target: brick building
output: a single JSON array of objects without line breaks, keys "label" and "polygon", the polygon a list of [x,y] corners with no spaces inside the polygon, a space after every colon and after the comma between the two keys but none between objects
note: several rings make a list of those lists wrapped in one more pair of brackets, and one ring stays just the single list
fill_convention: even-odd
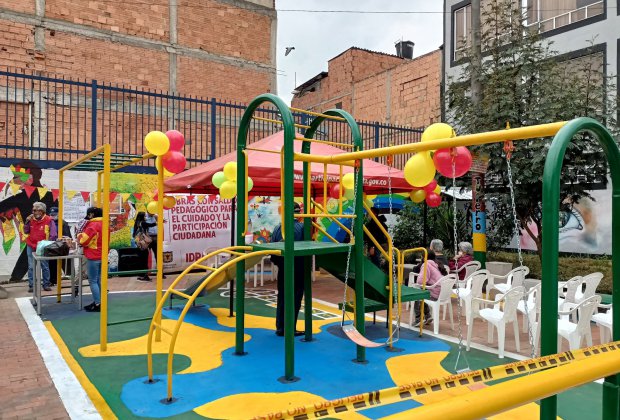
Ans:
[{"label": "brick building", "polygon": [[[8,72],[0,75],[0,160],[25,158],[41,161],[66,162],[105,143],[110,143],[114,152],[141,154],[144,135],[150,130],[176,128],[184,131],[188,140],[186,155],[196,163],[229,151],[236,129],[235,118],[227,108],[227,118],[219,118],[227,104],[247,102],[259,94],[276,90],[276,42],[277,20],[274,0],[206,0],[198,2],[183,2],[175,0],[132,2],[97,0],[82,1],[64,0],[0,0],[0,62]],[[57,78],[71,79],[67,83]]]},{"label": "brick building", "polygon": [[209,0],[188,3],[171,0],[152,2],[90,1],[54,0],[0,0],[0,64],[15,69],[29,69],[74,78],[91,79],[137,87],[146,87],[165,91],[246,101],[260,93],[275,90],[276,35],[277,21],[274,0]]},{"label": "brick building", "polygon": [[413,127],[424,127],[440,119],[441,54],[439,50],[411,59],[401,58],[399,56],[352,47],[328,61],[328,72],[323,72],[297,87],[292,102],[292,106],[316,111],[332,108],[341,108],[349,112],[357,119]]}]

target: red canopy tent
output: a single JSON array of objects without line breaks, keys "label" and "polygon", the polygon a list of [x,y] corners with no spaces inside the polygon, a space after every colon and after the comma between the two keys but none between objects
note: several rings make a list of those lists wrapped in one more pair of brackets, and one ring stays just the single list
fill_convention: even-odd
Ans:
[{"label": "red canopy tent", "polygon": [[[238,159],[235,151],[173,176],[165,181],[165,190],[170,192],[217,193],[218,189],[212,184],[211,178],[217,171],[222,171],[225,164]],[[254,185],[251,195],[280,195],[280,155],[252,150],[248,150],[248,176],[252,178]],[[364,191],[369,194],[388,193],[389,177],[393,193],[411,191],[412,187],[405,181],[403,171],[366,159],[363,161]],[[248,145],[248,147],[279,152],[283,146],[283,132],[281,131]],[[311,182],[314,196],[322,194],[324,165],[312,162],[311,169]],[[311,154],[330,155],[344,153],[341,149],[323,143],[311,143]],[[301,194],[303,186],[303,162],[295,162],[295,188],[296,194]],[[332,185],[338,183],[340,176],[340,170],[338,165],[327,165],[328,184]],[[301,141],[295,141],[295,152],[301,152]],[[353,172],[353,167],[343,167],[343,173]]]}]

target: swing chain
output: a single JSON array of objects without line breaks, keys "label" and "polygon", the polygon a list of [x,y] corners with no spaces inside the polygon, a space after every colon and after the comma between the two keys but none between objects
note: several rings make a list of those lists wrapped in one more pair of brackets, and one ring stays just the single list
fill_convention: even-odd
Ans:
[{"label": "swing chain", "polygon": [[[463,355],[467,369],[465,370],[471,370],[468,361],[467,357],[463,351],[463,347],[462,316],[461,314],[462,308],[460,293],[458,267],[458,260],[455,260],[456,289],[457,307],[458,342],[458,351],[454,370],[459,373],[458,365],[461,354]],[[453,230],[454,252],[454,256],[456,256],[458,252],[457,221],[456,187],[456,176],[455,159],[453,155],[452,162],[452,191],[453,213]]]},{"label": "swing chain", "polygon": [[[351,255],[353,247],[353,244],[355,241],[354,229],[355,219],[350,219],[353,221],[351,225],[351,233],[349,242],[351,245],[348,250],[347,255],[346,267],[345,274],[345,278],[344,282],[345,286],[343,289],[342,312],[342,317],[341,326],[344,326],[345,318],[348,318],[346,314],[347,294],[349,274],[350,267]],[[357,198],[357,185],[359,174],[359,165],[355,165],[354,170],[354,184],[353,205],[355,205]]]},{"label": "swing chain", "polygon": [[[510,147],[504,146],[504,150],[506,154],[507,169],[508,179],[508,183],[511,201],[511,206],[514,230],[514,236],[516,237],[518,254],[519,266],[523,268],[523,261],[521,244],[520,239],[520,223],[516,213],[516,209],[514,189],[511,164],[511,157],[514,147],[511,140],[510,143]],[[534,344],[534,339],[532,331],[532,325],[530,321],[528,303],[528,297],[526,294],[523,299],[524,303],[524,314],[527,325],[529,343],[531,349],[530,354],[531,358],[536,358],[536,350]],[[536,296],[537,299],[540,299],[540,296]]]}]

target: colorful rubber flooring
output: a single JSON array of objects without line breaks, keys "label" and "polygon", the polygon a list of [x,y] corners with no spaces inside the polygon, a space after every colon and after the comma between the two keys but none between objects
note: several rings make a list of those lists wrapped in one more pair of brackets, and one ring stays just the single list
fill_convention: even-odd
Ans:
[{"label": "colorful rubber flooring", "polygon": [[[285,385],[277,380],[284,374],[284,340],[274,334],[275,296],[272,290],[250,289],[246,295],[245,356],[234,356],[234,319],[228,316],[229,292],[222,290],[202,300],[187,314],[175,347],[173,386],[175,402],[168,404],[161,403],[166,395],[165,367],[169,337],[164,334],[161,342],[155,345],[154,366],[158,382],[147,385],[146,348],[147,321],[121,323],[110,327],[108,351],[99,352],[98,314],[90,314],[65,305],[48,305],[46,326],[70,366],[104,418],[135,419],[139,418],[230,419],[247,419],[277,411],[390,387],[422,379],[443,376],[454,371],[457,345],[426,335],[421,337],[409,330],[402,330],[397,346],[402,352],[390,352],[383,348],[367,349],[368,364],[353,363],[356,354],[355,345],[343,335],[337,309],[316,303],[312,311],[314,342],[303,342],[296,337],[295,354],[295,374],[302,380]],[[560,416],[566,419],[592,418],[593,411],[600,410],[600,384],[588,384],[559,396]],[[461,387],[389,405],[381,405],[331,418],[354,419],[382,419],[451,396],[469,392],[467,388]],[[110,294],[110,323],[152,316],[154,301],[153,294],[145,293]],[[473,349],[466,354],[472,369],[501,364],[495,355]],[[538,405],[530,404],[492,418],[503,419],[538,418]],[[368,323],[366,336],[377,341],[386,339],[387,331],[384,323]],[[164,310],[164,327],[173,325],[181,310],[174,306]],[[300,319],[298,329],[304,328]]]}]

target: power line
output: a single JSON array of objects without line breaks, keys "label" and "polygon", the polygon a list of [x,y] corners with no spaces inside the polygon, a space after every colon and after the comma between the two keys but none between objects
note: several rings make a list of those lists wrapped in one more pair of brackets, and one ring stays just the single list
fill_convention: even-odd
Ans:
[{"label": "power line", "polygon": [[[274,9],[278,12],[289,13],[336,14],[369,14],[386,15],[401,14],[399,15],[451,14],[451,11],[434,11],[428,10],[422,11],[400,10],[395,11],[379,10],[365,10],[335,9],[331,10],[327,9],[318,10],[310,9]],[[259,8],[250,7],[244,8],[224,5],[212,6],[196,3],[185,3],[179,2],[176,7],[183,7],[207,9],[221,9],[257,11],[265,11],[274,10],[265,7]],[[169,3],[160,3],[150,2],[147,0],[143,1],[107,0],[95,0],[99,3],[115,3],[125,5],[158,6],[169,7]],[[538,9],[537,12],[558,12],[567,13],[577,10],[577,8],[555,8],[553,9]],[[606,8],[615,9],[618,7],[609,5]]]}]

